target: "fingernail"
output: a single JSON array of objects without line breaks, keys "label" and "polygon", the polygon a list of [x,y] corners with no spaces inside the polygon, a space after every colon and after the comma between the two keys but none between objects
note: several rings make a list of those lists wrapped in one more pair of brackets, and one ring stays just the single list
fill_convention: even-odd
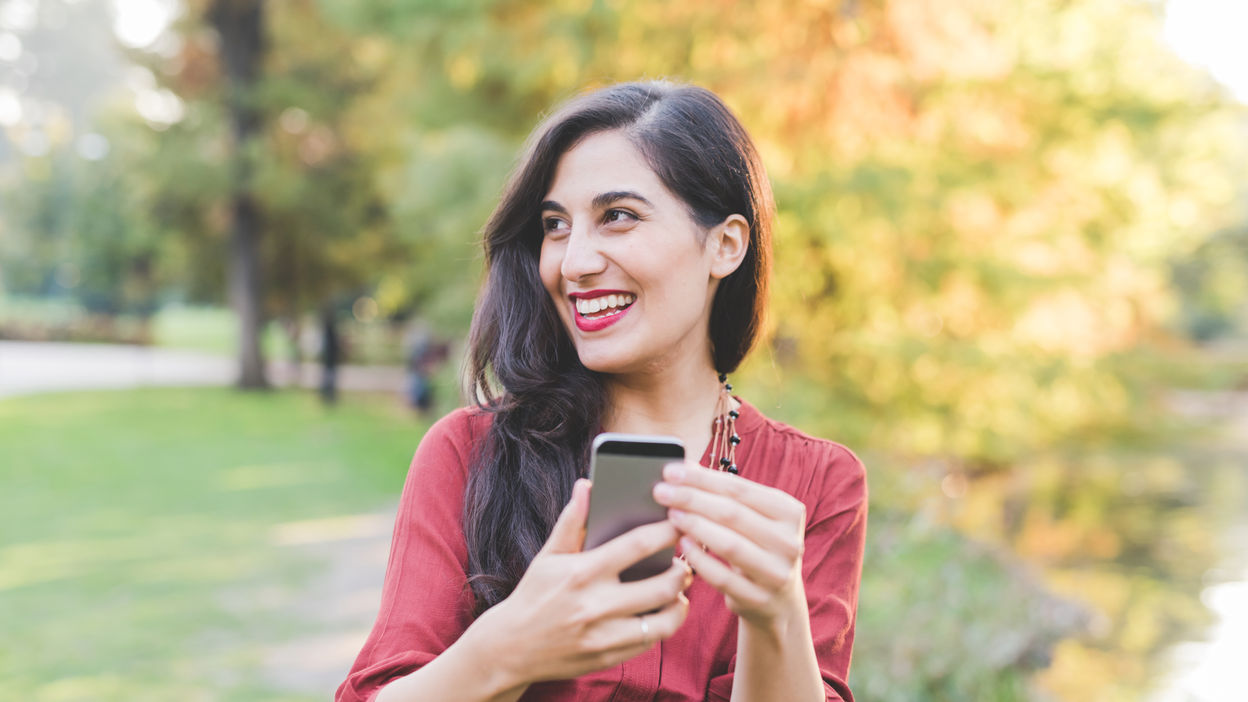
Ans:
[{"label": "fingernail", "polygon": [[684,521],[686,515],[683,511],[676,509],[669,509],[669,518],[674,524],[679,524]]},{"label": "fingernail", "polygon": [[665,479],[674,482],[680,482],[685,476],[685,469],[683,465],[678,463],[673,463],[665,466],[663,474]]},{"label": "fingernail", "polygon": [[688,553],[699,549],[692,539],[688,537],[681,537],[679,542],[680,544],[682,553]]}]

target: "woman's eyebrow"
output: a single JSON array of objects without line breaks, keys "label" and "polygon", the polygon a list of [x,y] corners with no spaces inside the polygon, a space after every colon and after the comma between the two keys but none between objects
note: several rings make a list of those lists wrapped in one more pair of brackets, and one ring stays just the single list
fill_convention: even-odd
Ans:
[{"label": "woman's eyebrow", "polygon": [[[632,199],[637,200],[649,207],[655,207],[649,200],[640,194],[633,191],[609,191],[595,196],[591,204],[594,209],[601,209],[621,199]],[[567,214],[567,210],[560,203],[550,200],[545,200],[541,206],[542,210],[548,210]]]}]

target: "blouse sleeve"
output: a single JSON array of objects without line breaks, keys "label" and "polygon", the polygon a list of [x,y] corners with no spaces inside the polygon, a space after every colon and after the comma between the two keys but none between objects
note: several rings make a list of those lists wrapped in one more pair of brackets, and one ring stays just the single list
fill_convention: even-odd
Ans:
[{"label": "blouse sleeve", "polygon": [[384,684],[424,666],[447,648],[469,627],[474,600],[466,578],[467,556],[461,521],[468,462],[473,440],[469,411],[460,409],[437,422],[420,442],[409,468],[397,514],[378,616],[371,632],[335,698],[336,702],[365,702],[373,700]]},{"label": "blouse sleeve", "polygon": [[[807,506],[807,522],[803,560],[803,574],[815,651],[823,681],[826,701],[854,702],[847,682],[864,549],[867,512],[867,494],[865,470],[860,460],[844,446],[829,443],[830,449],[821,455],[820,465],[816,467]],[[708,688],[707,700],[730,700],[736,662],[735,654],[729,663],[729,673],[712,679]]]}]

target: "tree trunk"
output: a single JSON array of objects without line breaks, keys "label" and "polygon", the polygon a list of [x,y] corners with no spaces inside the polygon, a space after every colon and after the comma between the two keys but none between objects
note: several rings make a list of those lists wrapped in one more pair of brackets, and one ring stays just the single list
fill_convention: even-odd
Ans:
[{"label": "tree trunk", "polygon": [[259,242],[262,224],[260,211],[254,192],[252,159],[247,145],[262,131],[262,115],[255,102],[255,90],[261,71],[264,49],[263,22],[263,0],[213,0],[208,17],[219,34],[221,58],[226,79],[226,98],[232,126],[232,170],[233,184],[230,207],[231,219],[228,266],[230,300],[239,320],[238,386],[244,388],[264,388],[268,385],[261,345],[261,333],[265,323],[262,288],[263,275],[259,258]]}]

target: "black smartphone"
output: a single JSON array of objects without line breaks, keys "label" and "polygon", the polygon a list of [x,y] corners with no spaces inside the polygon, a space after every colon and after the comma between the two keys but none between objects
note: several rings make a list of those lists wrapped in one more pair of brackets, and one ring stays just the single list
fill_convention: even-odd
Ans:
[{"label": "black smartphone", "polygon": [[[662,469],[667,463],[684,460],[685,452],[682,442],[674,437],[608,433],[599,434],[593,441],[589,475],[592,485],[584,548],[588,550],[604,543],[636,527],[667,519],[667,508],[653,500],[652,489],[662,479]],[[669,547],[638,562],[620,573],[620,580],[624,582],[636,581],[659,574],[670,567],[674,554],[674,548]]]}]

